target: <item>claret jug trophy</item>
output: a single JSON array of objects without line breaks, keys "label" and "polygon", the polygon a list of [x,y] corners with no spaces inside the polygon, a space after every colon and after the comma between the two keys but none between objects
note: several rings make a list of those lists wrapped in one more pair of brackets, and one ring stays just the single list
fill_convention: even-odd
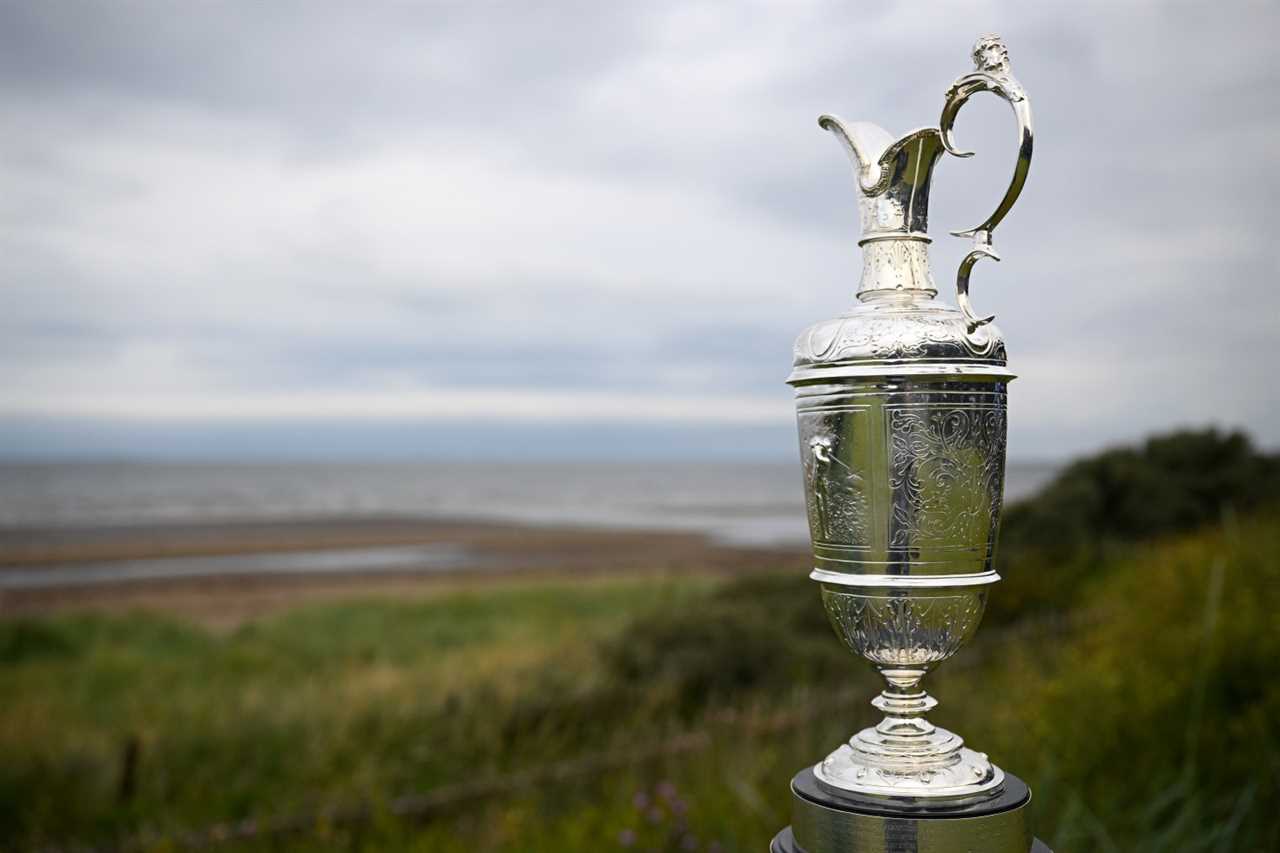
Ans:
[{"label": "claret jug trophy", "polygon": [[[928,672],[956,653],[976,633],[995,574],[993,561],[1004,487],[1007,385],[1014,377],[1007,366],[1005,344],[991,316],[979,316],[970,301],[970,274],[979,259],[998,259],[991,237],[1022,191],[1032,156],[1031,113],[1026,93],[1011,72],[1008,53],[999,36],[983,36],[972,49],[975,68],[947,89],[938,126],[917,129],[897,138],[875,125],[822,115],[818,124],[837,138],[852,159],[861,220],[863,264],[856,304],[844,314],[808,327],[796,341],[792,374],[814,568],[826,613],[841,641],[880,672],[886,687],[872,703],[885,717],[792,779],[793,823],[773,841],[773,853],[1025,853],[1048,850],[1031,836],[1028,787],[950,732],[929,723],[925,715],[938,703],[921,686]],[[944,155],[969,157],[952,139],[956,115],[972,94],[992,92],[1012,105],[1020,141],[1012,181],[994,212],[976,227],[951,233],[973,241],[956,274],[956,307],[940,302],[928,257],[927,215],[932,171]]]}]

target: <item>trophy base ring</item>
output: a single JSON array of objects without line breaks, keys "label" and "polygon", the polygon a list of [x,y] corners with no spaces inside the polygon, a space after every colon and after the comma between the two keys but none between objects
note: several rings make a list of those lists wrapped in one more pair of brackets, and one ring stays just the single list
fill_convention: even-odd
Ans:
[{"label": "trophy base ring", "polygon": [[[791,828],[787,827],[776,835],[770,845],[770,853],[810,853],[796,844]],[[1033,839],[1029,853],[1054,853],[1050,848],[1038,839]]]},{"label": "trophy base ring", "polygon": [[1031,835],[1029,807],[1031,796],[1027,785],[1015,776],[1006,773],[1004,790],[993,798],[965,804],[916,800],[897,801],[881,797],[831,792],[819,783],[811,767],[798,773],[792,782],[793,824],[772,840],[771,853],[952,853],[969,850],[991,853],[1052,853]]}]

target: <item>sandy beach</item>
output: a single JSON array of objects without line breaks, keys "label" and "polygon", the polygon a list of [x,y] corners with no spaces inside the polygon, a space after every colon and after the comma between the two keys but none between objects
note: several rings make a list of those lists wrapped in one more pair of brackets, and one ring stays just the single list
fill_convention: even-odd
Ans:
[{"label": "sandy beach", "polygon": [[[236,570],[221,574],[11,588],[0,591],[0,614],[14,615],[74,609],[155,610],[189,618],[212,627],[229,626],[306,601],[365,596],[427,595],[470,586],[579,577],[589,583],[620,576],[679,573],[724,574],[786,568],[803,571],[806,555],[798,548],[737,547],[718,543],[701,534],[650,530],[621,530],[533,526],[381,517],[377,518],[196,523],[138,526],[12,529],[0,532],[0,569],[66,573],[85,566],[144,565],[151,561],[181,562],[182,558],[235,557]],[[407,565],[391,570],[353,568],[359,559],[405,546],[445,549],[453,556],[447,568]],[[353,569],[279,572],[269,568],[279,555],[313,555],[321,552],[338,561],[351,554]]]}]

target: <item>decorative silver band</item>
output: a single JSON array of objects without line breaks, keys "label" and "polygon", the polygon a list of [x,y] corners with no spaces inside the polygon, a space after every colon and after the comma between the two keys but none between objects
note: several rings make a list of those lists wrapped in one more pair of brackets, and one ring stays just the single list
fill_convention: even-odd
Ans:
[{"label": "decorative silver band", "polygon": [[954,377],[988,378],[1005,381],[1014,380],[1017,376],[1005,367],[991,364],[917,363],[890,364],[862,362],[844,367],[821,366],[814,368],[798,368],[788,377],[787,382],[792,385],[809,380],[875,378],[887,380],[899,376],[915,376],[919,377],[936,376],[941,378]]},{"label": "decorative silver band", "polygon": [[864,237],[857,242],[859,246],[878,241],[895,240],[913,240],[925,243],[932,243],[932,239],[927,233],[921,232],[894,232],[890,233],[884,233],[872,234]]},{"label": "decorative silver band", "polygon": [[810,574],[810,578],[821,583],[855,587],[884,588],[950,588],[986,585],[998,582],[1002,578],[994,571],[970,574],[924,575],[856,574],[837,572],[815,568]]}]

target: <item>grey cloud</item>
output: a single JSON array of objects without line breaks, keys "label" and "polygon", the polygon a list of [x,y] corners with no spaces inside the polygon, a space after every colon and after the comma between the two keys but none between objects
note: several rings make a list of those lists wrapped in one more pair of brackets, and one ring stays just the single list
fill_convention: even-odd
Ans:
[{"label": "grey cloud", "polygon": [[[1280,443],[1280,393],[1268,370],[1280,357],[1280,301],[1267,236],[1280,183],[1277,8],[1263,3],[1211,8],[1015,3],[970,7],[855,9],[844,3],[691,7],[686,4],[471,4],[411,8],[308,4],[5,5],[0,18],[0,282],[11,308],[0,322],[6,340],[0,377],[41,376],[50,384],[133,357],[159,358],[164,381],[236,387],[358,387],[386,381],[504,386],[780,393],[792,338],[805,324],[841,309],[857,284],[856,215],[849,164],[813,119],[824,110],[876,121],[896,132],[936,121],[943,87],[967,68],[968,39],[979,30],[1001,30],[1037,109],[1036,159],[1026,193],[996,240],[1006,260],[975,273],[975,302],[998,314],[1014,355],[1035,368],[1013,390],[1032,400],[1014,450],[1050,456],[1173,423],[1215,420],[1245,425],[1270,444]],[[936,275],[945,294],[964,246],[944,231],[980,219],[1006,182],[1012,142],[1005,105],[975,99],[959,130],[979,158],[940,163],[931,217]],[[464,176],[441,198],[384,201],[374,222],[324,190],[353,168],[398,170],[406,149]],[[243,182],[225,201],[156,190],[209,161],[204,187]],[[1077,358],[1100,413],[1078,426],[1079,388],[1047,370]],[[254,215],[253,181],[270,176],[263,232],[236,230],[238,204]],[[475,172],[530,178],[522,190],[474,183]],[[564,188],[544,205],[526,187]],[[431,185],[432,177],[406,176],[406,193]],[[151,242],[148,227],[188,221]],[[539,238],[542,213],[563,232]],[[185,251],[210,265],[182,269]],[[436,215],[415,234],[412,217]],[[1023,391],[1032,380],[1061,386]]]}]

